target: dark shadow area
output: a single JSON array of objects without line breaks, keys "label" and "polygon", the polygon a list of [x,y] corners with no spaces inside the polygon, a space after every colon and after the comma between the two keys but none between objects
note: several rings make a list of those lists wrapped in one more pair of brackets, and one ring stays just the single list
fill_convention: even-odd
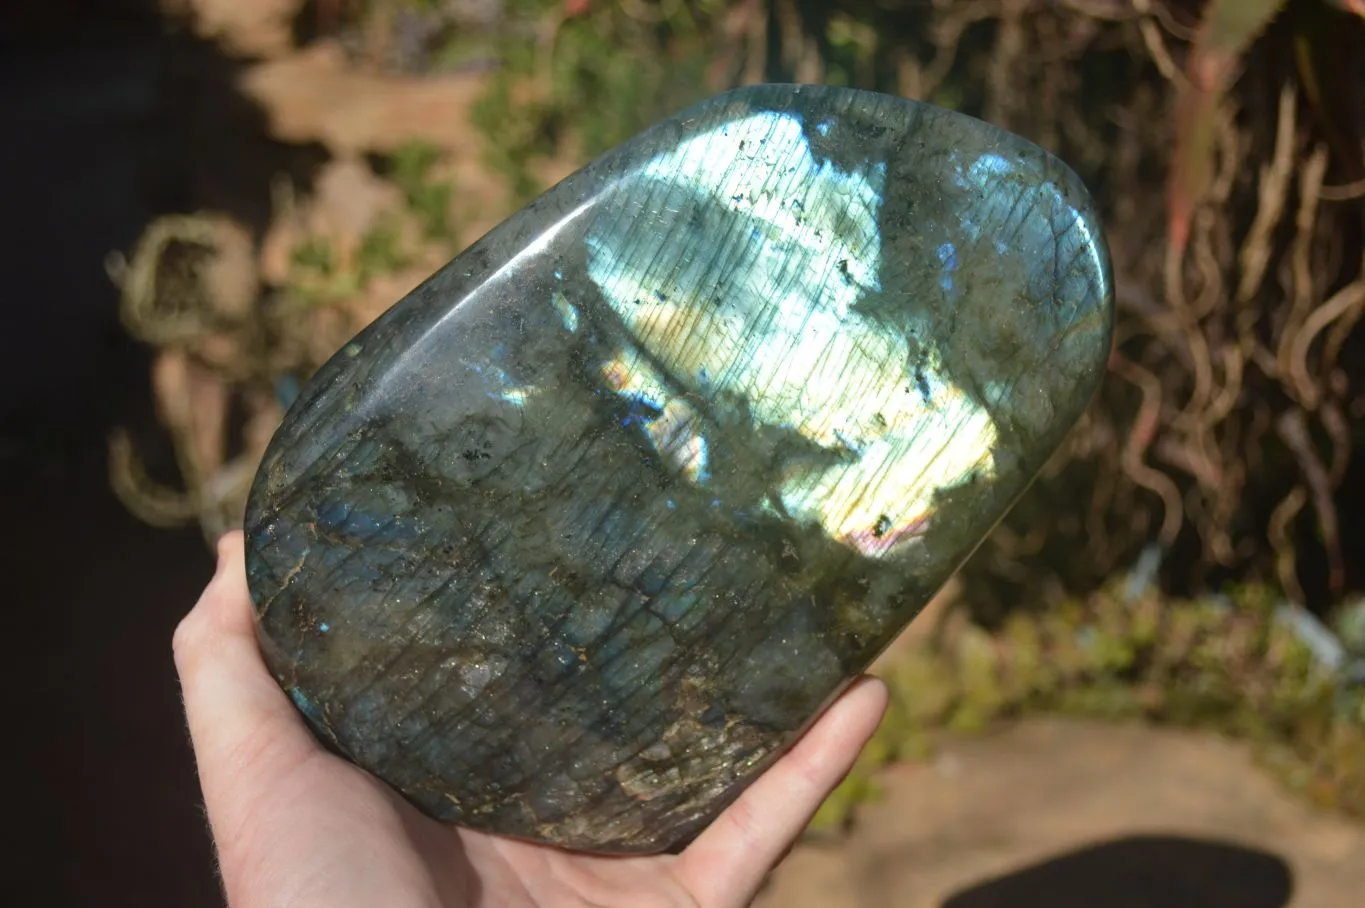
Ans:
[{"label": "dark shadow area", "polygon": [[146,225],[158,215],[211,209],[228,213],[259,234],[268,221],[270,177],[284,173],[306,188],[322,154],[269,141],[262,113],[232,87],[245,65],[160,18],[154,0],[28,2],[0,10],[0,102],[6,138],[0,144],[0,432],[0,567],[4,570],[7,774],[22,813],[11,821],[21,844],[4,887],[9,904],[197,907],[221,905],[171,658],[170,634],[211,573],[213,560],[197,528],[166,532],[140,524],[114,499],[107,482],[106,440],[113,426],[129,426],[152,471],[173,480],[173,459],[151,406],[149,352],[128,338],[118,319],[118,292],[104,269],[109,252],[131,250]]},{"label": "dark shadow area", "polygon": [[1087,847],[988,881],[954,895],[943,903],[943,908],[1195,908],[1281,908],[1288,904],[1293,888],[1292,872],[1285,861],[1275,855],[1233,844],[1170,836],[1135,836]]}]

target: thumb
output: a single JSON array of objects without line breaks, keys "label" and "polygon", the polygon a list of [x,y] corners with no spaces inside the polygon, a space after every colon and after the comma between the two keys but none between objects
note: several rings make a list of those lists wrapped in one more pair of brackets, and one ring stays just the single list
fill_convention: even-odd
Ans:
[{"label": "thumb", "polygon": [[243,831],[249,806],[260,802],[271,788],[322,749],[308,732],[287,697],[265,667],[256,639],[250,600],[246,584],[242,534],[234,531],[220,539],[218,570],[195,606],[177,627],[173,641],[175,662],[181,683],[186,716],[208,815],[220,852],[231,850]]}]

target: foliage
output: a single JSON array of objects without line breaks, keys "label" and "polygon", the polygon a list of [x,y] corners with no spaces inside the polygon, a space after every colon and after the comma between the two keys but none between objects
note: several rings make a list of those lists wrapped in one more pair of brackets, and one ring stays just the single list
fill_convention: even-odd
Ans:
[{"label": "foliage", "polygon": [[1168,196],[1170,239],[1175,256],[1183,255],[1188,239],[1193,207],[1210,189],[1213,182],[1215,133],[1220,106],[1247,49],[1285,5],[1286,0],[1211,0],[1185,65],[1185,79],[1178,84],[1177,117]]},{"label": "foliage", "polygon": [[578,161],[591,158],[637,133],[656,120],[724,86],[707,78],[708,39],[723,3],[595,3],[576,15],[567,15],[562,0],[523,0],[499,30],[500,66],[491,79],[485,99],[475,111],[474,125],[486,136],[490,149],[489,166],[509,179],[518,198],[526,199],[545,188],[536,173],[537,162],[568,152]]},{"label": "foliage", "polygon": [[[1213,188],[1215,139],[1220,109],[1250,47],[1287,5],[1288,0],[1209,0],[1184,67],[1184,77],[1177,85],[1176,130],[1168,189],[1169,233],[1173,256],[1179,258],[1186,249],[1194,209]],[[1322,85],[1314,69],[1325,48],[1303,21],[1295,25],[1293,40],[1296,61],[1308,100],[1320,109],[1324,106]],[[1365,4],[1357,0],[1329,0],[1336,8],[1365,16]],[[1337,119],[1325,124],[1334,132],[1342,125]],[[1313,25],[1321,22],[1321,16],[1311,18]]]},{"label": "foliage", "polygon": [[1365,817],[1365,686],[1320,661],[1296,631],[1275,591],[1258,585],[1232,589],[1228,595],[1188,601],[1167,601],[1152,590],[1134,597],[1118,583],[1082,599],[1069,599],[1045,613],[1016,612],[993,634],[957,614],[947,621],[943,633],[897,655],[877,671],[891,689],[887,716],[851,774],[818,811],[810,830],[817,835],[838,830],[853,817],[858,805],[877,797],[876,769],[896,759],[926,760],[944,733],[980,733],[1010,719],[1042,712],[1116,721],[1138,719],[1169,725],[1206,728],[1251,742],[1259,760],[1282,781],[1321,807]]},{"label": "foliage", "polygon": [[[329,305],[343,303],[363,292],[373,278],[393,273],[407,267],[413,256],[403,238],[402,226],[398,219],[390,217],[377,224],[362,235],[353,254],[347,258],[339,254],[332,238],[318,235],[304,237],[291,254],[291,279],[285,292],[311,305]],[[421,209],[414,209],[414,213],[425,223],[427,219]]]},{"label": "foliage", "polygon": [[407,206],[420,222],[427,238],[439,240],[451,238],[450,212],[454,195],[454,185],[449,179],[437,179],[433,174],[443,155],[441,148],[426,143],[414,142],[400,147],[392,157],[390,178],[402,190]]}]

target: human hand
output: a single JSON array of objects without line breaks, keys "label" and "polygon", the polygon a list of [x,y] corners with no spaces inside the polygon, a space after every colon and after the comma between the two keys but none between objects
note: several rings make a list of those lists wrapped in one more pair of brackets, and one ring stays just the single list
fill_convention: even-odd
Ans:
[{"label": "human hand", "polygon": [[768,872],[782,859],[827,794],[839,783],[876,727],[887,703],[885,686],[865,678],[854,684],[783,757],[677,856],[610,857],[579,854],[442,824],[427,818],[381,782],[320,746],[264,665],[255,637],[240,533],[230,533],[219,544],[219,571],[175,633],[174,648],[191,738],[226,897],[231,908],[382,906],[386,908],[581,906],[724,908],[749,904]]}]

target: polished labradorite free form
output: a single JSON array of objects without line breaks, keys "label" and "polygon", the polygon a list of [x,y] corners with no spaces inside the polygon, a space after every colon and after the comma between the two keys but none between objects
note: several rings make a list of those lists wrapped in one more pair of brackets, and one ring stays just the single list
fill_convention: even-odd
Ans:
[{"label": "polished labradorite free form", "polygon": [[880,95],[823,87],[757,86],[722,95],[661,123],[572,176],[487,235],[361,333],[310,381],[268,449],[247,512],[249,577],[266,661],[318,735],[436,817],[490,831],[596,851],[650,851],[675,845],[706,825],[900,631],[1010,506],[1081,413],[1102,373],[1111,340],[1112,298],[1106,253],[1088,195],[1068,168],[1031,144],[967,116]]}]

